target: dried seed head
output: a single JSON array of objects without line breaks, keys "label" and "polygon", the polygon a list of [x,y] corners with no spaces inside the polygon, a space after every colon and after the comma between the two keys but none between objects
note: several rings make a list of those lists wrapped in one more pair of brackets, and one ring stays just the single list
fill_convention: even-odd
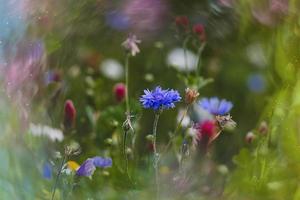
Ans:
[{"label": "dried seed head", "polygon": [[232,118],[230,114],[224,116],[218,115],[216,116],[216,120],[217,120],[219,125],[221,129],[234,129],[236,126],[236,122],[232,120]]},{"label": "dried seed head", "polygon": [[185,100],[186,104],[189,104],[187,105],[194,103],[199,95],[198,91],[193,89],[187,88],[185,91]]}]

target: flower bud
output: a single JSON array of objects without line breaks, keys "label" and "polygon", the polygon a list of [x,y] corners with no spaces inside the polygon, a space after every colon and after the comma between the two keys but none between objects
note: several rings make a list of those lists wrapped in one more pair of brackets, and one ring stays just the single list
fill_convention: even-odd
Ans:
[{"label": "flower bud", "polygon": [[193,32],[198,36],[200,41],[203,42],[206,40],[205,28],[204,28],[203,24],[197,23],[199,24],[195,24],[193,27]]},{"label": "flower bud", "polygon": [[189,24],[189,20],[187,16],[177,16],[175,19],[175,23],[178,28],[183,29],[185,30],[183,31],[188,31]]},{"label": "flower bud", "polygon": [[126,85],[122,83],[119,83],[115,85],[113,89],[113,91],[115,98],[117,102],[122,102],[124,99],[127,91],[126,90]]},{"label": "flower bud", "polygon": [[187,88],[185,91],[185,100],[186,104],[190,104],[194,103],[197,98],[199,95],[198,91],[193,89]]},{"label": "flower bud", "polygon": [[64,125],[66,129],[69,129],[74,127],[76,118],[76,110],[72,101],[71,100],[67,100],[65,103],[64,110]]},{"label": "flower bud", "polygon": [[154,140],[154,136],[151,134],[150,134],[146,136],[146,139],[149,141],[153,142]]},{"label": "flower bud", "polygon": [[111,138],[107,138],[105,141],[107,144],[112,145],[113,144],[113,140]]},{"label": "flower bud", "polygon": [[245,137],[245,142],[248,144],[250,144],[254,141],[256,137],[253,132],[252,133],[251,131],[247,133]]},{"label": "flower bud", "polygon": [[260,124],[259,129],[258,127],[258,132],[262,135],[267,135],[268,131],[268,125],[266,121],[262,121]]},{"label": "flower bud", "polygon": [[132,149],[128,147],[126,149],[126,154],[131,154],[132,153]]}]

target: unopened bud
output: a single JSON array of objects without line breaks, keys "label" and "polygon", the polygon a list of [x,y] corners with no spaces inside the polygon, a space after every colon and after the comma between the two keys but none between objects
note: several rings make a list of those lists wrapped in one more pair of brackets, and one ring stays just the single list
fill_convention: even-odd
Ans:
[{"label": "unopened bud", "polygon": [[76,110],[72,101],[71,100],[67,100],[65,103],[64,112],[64,124],[65,128],[69,129],[70,128],[74,127],[76,118]]},{"label": "unopened bud", "polygon": [[151,134],[150,134],[146,136],[146,139],[152,142],[153,140],[154,142],[154,136]]},{"label": "unopened bud", "polygon": [[252,133],[251,131],[247,133],[245,137],[245,142],[248,144],[250,144],[254,141],[256,137],[253,132]]},{"label": "unopened bud", "polygon": [[268,131],[268,125],[266,121],[262,121],[258,129],[258,132],[262,135],[267,135]]},{"label": "unopened bud", "polygon": [[131,154],[132,153],[132,149],[128,147],[127,149],[126,147],[126,154]]},{"label": "unopened bud", "polygon": [[106,144],[110,144],[109,145],[113,144],[113,140],[110,138],[108,138],[105,140]]}]

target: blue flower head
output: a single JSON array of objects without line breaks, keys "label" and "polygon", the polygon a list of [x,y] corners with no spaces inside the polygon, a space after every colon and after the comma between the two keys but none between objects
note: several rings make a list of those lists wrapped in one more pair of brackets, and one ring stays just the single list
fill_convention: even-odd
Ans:
[{"label": "blue flower head", "polygon": [[96,169],[96,167],[104,168],[111,167],[112,165],[112,159],[110,158],[94,157],[92,158],[88,158],[79,168],[76,172],[76,175],[81,176],[85,176],[89,177],[93,175],[93,174]]},{"label": "blue flower head", "polygon": [[144,90],[144,95],[140,98],[140,102],[141,102],[144,108],[149,109],[157,110],[161,109],[165,109],[174,108],[175,106],[174,102],[175,103],[178,102],[182,99],[181,98],[178,92],[178,91],[171,89],[170,91],[169,89],[165,90],[158,86],[153,90],[151,91],[147,89],[148,90]]},{"label": "blue flower head", "polygon": [[212,114],[215,115],[225,115],[229,113],[233,106],[233,105],[231,102],[224,99],[221,100],[216,97],[213,97],[209,99],[208,98],[204,98],[201,100],[199,102],[200,107]]},{"label": "blue flower head", "polygon": [[49,162],[45,162],[47,163],[44,163],[42,170],[42,174],[44,178],[50,180],[52,177],[52,167],[50,163]]}]

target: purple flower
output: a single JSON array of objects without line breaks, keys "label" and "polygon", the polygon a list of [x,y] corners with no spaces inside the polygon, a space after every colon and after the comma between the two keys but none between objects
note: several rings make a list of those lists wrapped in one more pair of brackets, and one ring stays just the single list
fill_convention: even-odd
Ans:
[{"label": "purple flower", "polygon": [[178,102],[182,99],[181,98],[178,92],[178,91],[171,89],[173,90],[166,89],[168,90],[163,90],[162,88],[158,86],[153,91],[145,90],[144,91],[145,94],[140,98],[140,102],[141,102],[144,108],[149,109],[149,108],[154,110],[165,109],[174,108],[175,106],[174,102],[175,103]]},{"label": "purple flower", "polygon": [[96,167],[100,167],[104,168],[111,167],[112,165],[112,159],[110,158],[94,157],[93,160],[93,162]]},{"label": "purple flower", "polygon": [[111,158],[93,157],[94,158],[89,158],[80,166],[76,172],[76,175],[81,176],[85,176],[89,177],[92,176],[97,167],[105,168],[113,166],[112,165],[112,160]]},{"label": "purple flower", "polygon": [[214,115],[225,115],[229,113],[233,106],[233,105],[231,102],[224,99],[221,100],[216,97],[213,97],[209,99],[207,98],[203,98],[203,99],[199,101],[199,106],[210,113]]},{"label": "purple flower", "polygon": [[123,47],[128,51],[129,51],[132,56],[134,56],[138,53],[140,52],[140,51],[137,45],[139,43],[141,43],[141,40],[138,40],[136,36],[131,34],[122,44]]}]

